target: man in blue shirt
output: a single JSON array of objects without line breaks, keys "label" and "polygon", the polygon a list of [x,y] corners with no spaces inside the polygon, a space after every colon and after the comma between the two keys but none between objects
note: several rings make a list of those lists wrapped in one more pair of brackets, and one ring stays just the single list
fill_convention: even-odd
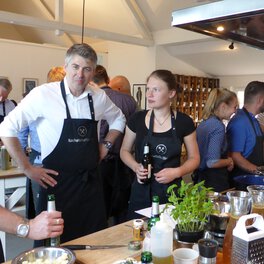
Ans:
[{"label": "man in blue shirt", "polygon": [[242,109],[238,110],[234,117],[232,118],[227,127],[227,135],[230,155],[234,162],[235,168],[232,173],[232,176],[244,175],[250,173],[254,174],[258,170],[258,166],[264,166],[263,149],[263,134],[258,121],[255,116],[260,113],[264,111],[264,82],[252,81],[247,86],[245,89],[244,98],[244,105]]}]

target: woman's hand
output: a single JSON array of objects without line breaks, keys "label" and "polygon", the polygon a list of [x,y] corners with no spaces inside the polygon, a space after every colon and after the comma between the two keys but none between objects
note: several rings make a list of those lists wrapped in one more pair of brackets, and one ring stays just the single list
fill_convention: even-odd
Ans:
[{"label": "woman's hand", "polygon": [[148,174],[148,170],[146,169],[144,169],[143,165],[138,163],[134,169],[134,171],[136,174],[137,179],[138,183],[143,184],[145,183],[141,181],[144,180],[145,180]]},{"label": "woman's hand", "polygon": [[180,175],[177,175],[177,168],[165,168],[163,169],[157,173],[154,173],[155,178],[157,182],[164,184],[168,184],[169,183],[175,179],[180,177]]}]

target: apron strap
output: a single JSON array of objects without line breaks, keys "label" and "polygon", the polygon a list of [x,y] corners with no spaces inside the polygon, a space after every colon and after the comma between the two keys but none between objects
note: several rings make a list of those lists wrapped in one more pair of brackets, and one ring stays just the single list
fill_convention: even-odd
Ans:
[{"label": "apron strap", "polygon": [[[71,119],[71,117],[68,105],[66,99],[66,93],[63,79],[60,83],[61,90],[62,96],[66,106],[66,109],[67,119]],[[92,96],[89,93],[88,95],[88,100],[91,116],[91,118],[94,122],[95,120],[95,114],[93,102]]]},{"label": "apron strap", "polygon": [[[257,131],[256,132],[256,128],[250,115],[248,111],[243,107],[242,109],[245,113],[249,120],[251,124],[256,136],[258,136]],[[259,128],[261,132],[261,135],[258,135],[261,136],[263,136],[263,133],[260,127],[260,125],[258,125]]]},{"label": "apron strap", "polygon": [[66,93],[63,79],[60,83],[60,85],[62,96],[66,106],[66,109],[67,119],[71,119],[71,117],[70,113],[66,99]]},{"label": "apron strap", "polygon": [[4,100],[2,104],[3,106],[3,115],[5,118],[6,115],[5,102]]},{"label": "apron strap", "polygon": [[[154,111],[152,110],[149,123],[149,128],[147,138],[147,145],[148,143],[149,141],[150,143],[150,137],[151,137],[153,133],[154,121]],[[171,113],[171,118],[172,134],[175,139],[177,137],[176,130],[176,119],[177,113],[176,111],[176,116],[174,113],[172,109],[170,109]]]}]

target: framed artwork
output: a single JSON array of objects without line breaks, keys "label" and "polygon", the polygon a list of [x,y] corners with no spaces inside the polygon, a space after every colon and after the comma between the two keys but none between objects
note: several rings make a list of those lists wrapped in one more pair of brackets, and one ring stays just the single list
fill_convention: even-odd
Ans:
[{"label": "framed artwork", "polygon": [[23,78],[23,94],[27,94],[28,93],[34,88],[38,85],[38,79],[27,78]]},{"label": "framed artwork", "polygon": [[146,84],[133,84],[133,96],[135,99],[140,110],[141,109],[146,109]]}]

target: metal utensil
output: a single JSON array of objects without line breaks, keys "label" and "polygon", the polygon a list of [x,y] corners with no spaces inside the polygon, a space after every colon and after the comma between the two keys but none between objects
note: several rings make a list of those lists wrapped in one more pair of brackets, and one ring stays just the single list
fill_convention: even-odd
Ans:
[{"label": "metal utensil", "polygon": [[124,247],[127,247],[127,245],[64,245],[63,247],[67,248],[71,250],[93,250],[108,249]]}]

